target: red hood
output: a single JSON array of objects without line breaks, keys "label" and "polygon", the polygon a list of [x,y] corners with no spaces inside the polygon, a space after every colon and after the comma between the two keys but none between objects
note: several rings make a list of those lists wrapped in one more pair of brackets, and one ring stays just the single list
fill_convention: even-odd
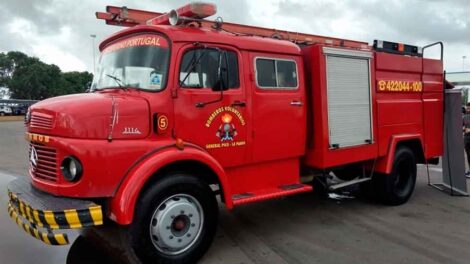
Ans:
[{"label": "red hood", "polygon": [[29,131],[39,133],[64,137],[75,138],[102,139],[106,139],[111,136],[114,139],[130,139],[143,138],[147,136],[149,132],[150,123],[148,102],[143,98],[130,95],[119,95],[111,93],[86,93],[55,97],[37,103],[30,107],[31,120],[28,126]]}]

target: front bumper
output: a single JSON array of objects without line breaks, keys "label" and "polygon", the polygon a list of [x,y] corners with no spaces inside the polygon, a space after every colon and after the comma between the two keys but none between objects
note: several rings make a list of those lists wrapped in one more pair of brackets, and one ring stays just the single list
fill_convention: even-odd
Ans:
[{"label": "front bumper", "polygon": [[32,186],[29,178],[23,177],[10,182],[8,186],[9,201],[8,208],[8,212],[11,218],[17,223],[19,227],[32,236],[50,245],[65,245],[69,243],[67,234],[63,233],[56,233],[52,230],[65,229],[77,229],[85,227],[103,225],[103,214],[101,206],[90,201],[58,197],[53,196],[36,189]]}]

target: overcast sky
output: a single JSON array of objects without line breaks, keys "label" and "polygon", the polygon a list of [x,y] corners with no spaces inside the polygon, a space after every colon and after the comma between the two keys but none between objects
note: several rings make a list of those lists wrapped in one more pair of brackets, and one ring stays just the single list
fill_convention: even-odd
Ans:
[{"label": "overcast sky", "polygon": [[[387,40],[422,46],[437,41],[443,41],[445,45],[445,68],[449,71],[461,71],[463,66],[463,56],[467,56],[465,69],[470,71],[470,5],[468,0],[449,0],[445,1],[433,0],[341,0],[238,0],[213,1],[218,7],[217,16],[221,16],[226,21],[253,25],[365,41],[371,43],[375,39]],[[98,57],[97,46],[105,37],[123,28],[112,26],[108,26],[95,18],[95,11],[104,11],[106,5],[126,6],[133,8],[166,12],[188,2],[181,0],[164,1],[158,0],[125,1],[109,0],[102,1],[90,0],[70,1],[62,0],[0,0],[0,15],[2,22],[0,26],[0,52],[19,50],[31,56],[35,56],[48,63],[57,65],[64,71],[84,70],[93,71],[93,48],[91,34],[97,35],[95,45]]]}]

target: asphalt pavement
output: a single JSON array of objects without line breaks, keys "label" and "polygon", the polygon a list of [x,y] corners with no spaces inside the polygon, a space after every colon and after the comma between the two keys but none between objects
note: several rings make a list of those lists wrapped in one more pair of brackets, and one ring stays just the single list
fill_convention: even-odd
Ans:
[{"label": "asphalt pavement", "polygon": [[[468,263],[470,259],[470,197],[452,197],[427,185],[427,178],[424,167],[419,166],[418,171],[418,179],[414,195],[407,204],[396,207],[387,207],[360,197],[340,200],[329,199],[314,193],[303,194],[239,207],[230,212],[221,207],[218,230],[214,243],[200,263],[375,263]],[[98,236],[83,236],[75,232],[70,233],[73,242],[72,246],[48,246],[33,238],[20,229],[9,218],[6,207],[7,203],[6,184],[16,177],[25,177],[28,168],[27,153],[27,144],[24,138],[24,125],[20,122],[0,122],[0,263],[45,263],[50,264],[69,263],[115,263],[112,256],[119,255],[119,248],[113,245],[112,239],[103,239]],[[432,182],[439,182],[441,178],[441,169],[437,166],[430,169]],[[109,245],[99,249],[95,245]]]}]

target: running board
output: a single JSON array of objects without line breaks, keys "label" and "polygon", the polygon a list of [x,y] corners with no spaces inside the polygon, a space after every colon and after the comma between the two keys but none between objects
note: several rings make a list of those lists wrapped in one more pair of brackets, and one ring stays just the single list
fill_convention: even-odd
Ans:
[{"label": "running board", "polygon": [[371,180],[371,178],[361,178],[357,179],[341,183],[332,185],[327,188],[331,191],[334,191],[341,188],[352,185]]},{"label": "running board", "polygon": [[265,189],[247,193],[243,193],[232,195],[233,205],[235,206],[255,202],[273,199],[291,195],[305,192],[309,192],[313,190],[313,186],[302,184],[292,184],[290,185],[283,185],[276,188]]}]

